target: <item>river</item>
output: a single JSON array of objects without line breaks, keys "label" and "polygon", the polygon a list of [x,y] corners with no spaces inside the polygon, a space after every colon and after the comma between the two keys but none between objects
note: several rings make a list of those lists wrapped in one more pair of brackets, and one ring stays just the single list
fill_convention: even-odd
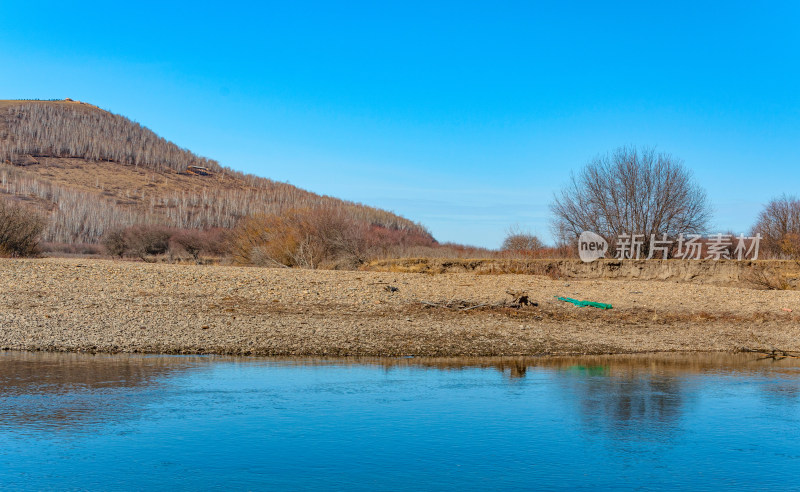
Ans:
[{"label": "river", "polygon": [[795,359],[760,359],[757,354],[513,359],[282,359],[185,356],[102,355],[0,352],[0,488],[19,490],[66,489],[270,489],[425,490],[548,489],[645,489],[686,488],[703,490],[799,487],[795,476],[800,468],[800,363]]}]

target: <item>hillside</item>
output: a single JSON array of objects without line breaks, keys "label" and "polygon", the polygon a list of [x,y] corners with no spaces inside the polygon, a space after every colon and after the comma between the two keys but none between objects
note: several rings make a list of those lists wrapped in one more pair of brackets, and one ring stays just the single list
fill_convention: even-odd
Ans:
[{"label": "hillside", "polygon": [[77,101],[7,101],[0,101],[0,195],[29,203],[49,213],[50,221],[45,241],[72,243],[95,243],[107,230],[139,224],[154,224],[185,228],[234,227],[241,218],[256,214],[275,214],[291,208],[320,208],[340,210],[355,220],[386,229],[406,231],[430,237],[424,227],[388,211],[309,192],[288,184],[238,172],[182,148],[129,119]]}]

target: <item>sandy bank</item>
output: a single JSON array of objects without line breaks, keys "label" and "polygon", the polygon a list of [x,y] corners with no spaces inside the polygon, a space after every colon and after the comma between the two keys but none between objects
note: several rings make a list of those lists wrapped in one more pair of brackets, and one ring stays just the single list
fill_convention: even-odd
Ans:
[{"label": "sandy bank", "polygon": [[[422,274],[381,272],[346,272],[150,264],[97,260],[45,259],[41,260],[0,260],[0,348],[26,350],[332,356],[500,356],[625,353],[672,351],[736,351],[744,348],[800,351],[800,291],[760,291],[745,288],[651,280],[557,280],[535,275],[479,275],[474,273]],[[611,311],[577,307],[556,300],[554,296],[565,296],[614,304]],[[512,301],[506,290],[525,290],[538,305],[516,309],[500,305]]]},{"label": "sandy bank", "polygon": [[411,273],[428,273],[527,274],[542,275],[556,279],[601,279],[654,280],[735,286],[763,286],[764,275],[794,288],[800,287],[800,264],[791,260],[742,261],[730,260],[682,260],[678,259],[626,260],[604,259],[588,263],[575,259],[475,259],[406,258],[373,261],[364,268],[371,271]]}]

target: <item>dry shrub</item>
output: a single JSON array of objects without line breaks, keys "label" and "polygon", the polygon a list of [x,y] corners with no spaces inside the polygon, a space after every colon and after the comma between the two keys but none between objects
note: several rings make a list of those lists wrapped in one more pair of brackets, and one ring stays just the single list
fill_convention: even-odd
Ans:
[{"label": "dry shrub", "polygon": [[116,229],[106,233],[101,239],[101,243],[105,248],[107,253],[112,256],[117,256],[121,259],[128,249],[127,241],[125,235],[125,231],[121,229]]},{"label": "dry shrub", "polygon": [[43,216],[29,208],[16,204],[10,204],[4,201],[0,201],[0,255],[15,257],[34,256],[40,253],[38,249],[40,238],[47,224],[46,220]]},{"label": "dry shrub", "polygon": [[201,254],[220,256],[224,255],[227,251],[227,231],[219,228],[206,230],[186,229],[174,231],[169,240],[169,251],[171,256],[175,257],[190,256],[195,262],[199,263]]},{"label": "dry shrub", "polygon": [[87,243],[75,243],[53,242],[42,242],[40,248],[45,253],[59,255],[102,255],[106,249],[102,245]]},{"label": "dry shrub", "polygon": [[236,228],[231,237],[231,251],[234,262],[240,264],[252,264],[262,266],[295,266],[309,258],[313,261],[313,254],[305,250],[302,242],[300,224],[295,223],[297,216],[260,215],[243,219]]},{"label": "dry shrub", "polygon": [[376,225],[373,225],[366,229],[365,242],[365,246],[368,252],[369,259],[400,257],[406,253],[412,251],[417,251],[421,249],[432,249],[438,246],[429,234],[424,234],[419,231],[392,229]]},{"label": "dry shrub", "polygon": [[290,209],[280,214],[253,216],[242,220],[231,235],[230,249],[234,263],[268,266],[311,268],[355,268],[375,256],[388,256],[402,249],[435,244],[430,236],[414,230],[396,230],[354,220],[342,209],[330,207]]},{"label": "dry shrub", "polygon": [[127,228],[125,232],[125,239],[128,251],[143,260],[150,262],[154,261],[153,257],[164,254],[168,251],[170,238],[175,232],[170,229],[162,226],[142,225]]},{"label": "dry shrub", "polygon": [[507,234],[501,246],[501,251],[505,256],[524,257],[534,257],[544,246],[541,240],[535,235],[527,231],[523,231],[518,226],[514,226],[508,229]]},{"label": "dry shrub", "polygon": [[800,266],[800,233],[790,233],[783,234],[783,236],[779,243],[780,250],[784,255],[793,260]]},{"label": "dry shrub", "polygon": [[364,248],[361,229],[358,224],[348,218],[339,210],[329,209],[290,209],[279,215],[263,215],[250,217],[241,221],[231,236],[231,252],[235,263],[268,266],[315,268],[323,266],[335,266],[343,260],[359,263],[364,260]]},{"label": "dry shrub", "polygon": [[168,254],[170,261],[187,257],[199,263],[201,254],[220,256],[227,254],[228,250],[228,231],[217,228],[205,230],[168,228],[163,226],[145,225],[140,225],[108,231],[102,238],[102,243],[107,253],[121,258],[127,254],[137,257],[149,262],[155,261],[156,257]]}]

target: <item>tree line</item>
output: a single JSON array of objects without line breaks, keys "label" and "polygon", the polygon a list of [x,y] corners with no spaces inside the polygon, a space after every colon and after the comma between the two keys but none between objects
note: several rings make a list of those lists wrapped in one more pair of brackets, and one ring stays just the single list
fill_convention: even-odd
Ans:
[{"label": "tree line", "polygon": [[[424,226],[383,210],[308,192],[291,185],[234,171],[182,148],[129,119],[91,107],[30,102],[5,107],[0,113],[0,193],[41,210],[42,240],[55,243],[96,243],[121,231],[162,230],[235,230],[231,253],[241,262],[295,266],[316,266],[344,256],[360,262],[366,251],[390,253],[389,240],[408,248],[429,248],[436,243]],[[580,233],[588,230],[604,236],[613,249],[620,234],[642,234],[644,255],[653,248],[652,239],[707,233],[712,212],[708,197],[681,160],[651,148],[622,147],[588,161],[551,200],[552,228],[557,244],[549,249],[534,235],[521,230],[510,230],[500,250],[519,257],[570,256]],[[189,165],[206,167],[221,178],[212,186],[201,183],[191,189],[174,189],[158,192],[142,189],[126,190],[124,197],[55,183],[26,167],[50,159],[75,159],[143,168],[164,177],[185,171]],[[749,234],[763,237],[762,257],[783,258],[800,257],[800,200],[784,194],[765,205]],[[337,227],[326,228],[326,220]]]},{"label": "tree line", "polygon": [[221,167],[216,161],[198,156],[159,136],[145,127],[122,116],[99,110],[78,106],[73,108],[49,104],[24,103],[6,108],[2,118],[5,127],[0,133],[0,160],[11,160],[21,155],[65,157],[78,157],[94,161],[109,161],[156,170],[171,169],[175,171],[183,171],[190,165],[206,167],[215,171],[221,171]]}]

